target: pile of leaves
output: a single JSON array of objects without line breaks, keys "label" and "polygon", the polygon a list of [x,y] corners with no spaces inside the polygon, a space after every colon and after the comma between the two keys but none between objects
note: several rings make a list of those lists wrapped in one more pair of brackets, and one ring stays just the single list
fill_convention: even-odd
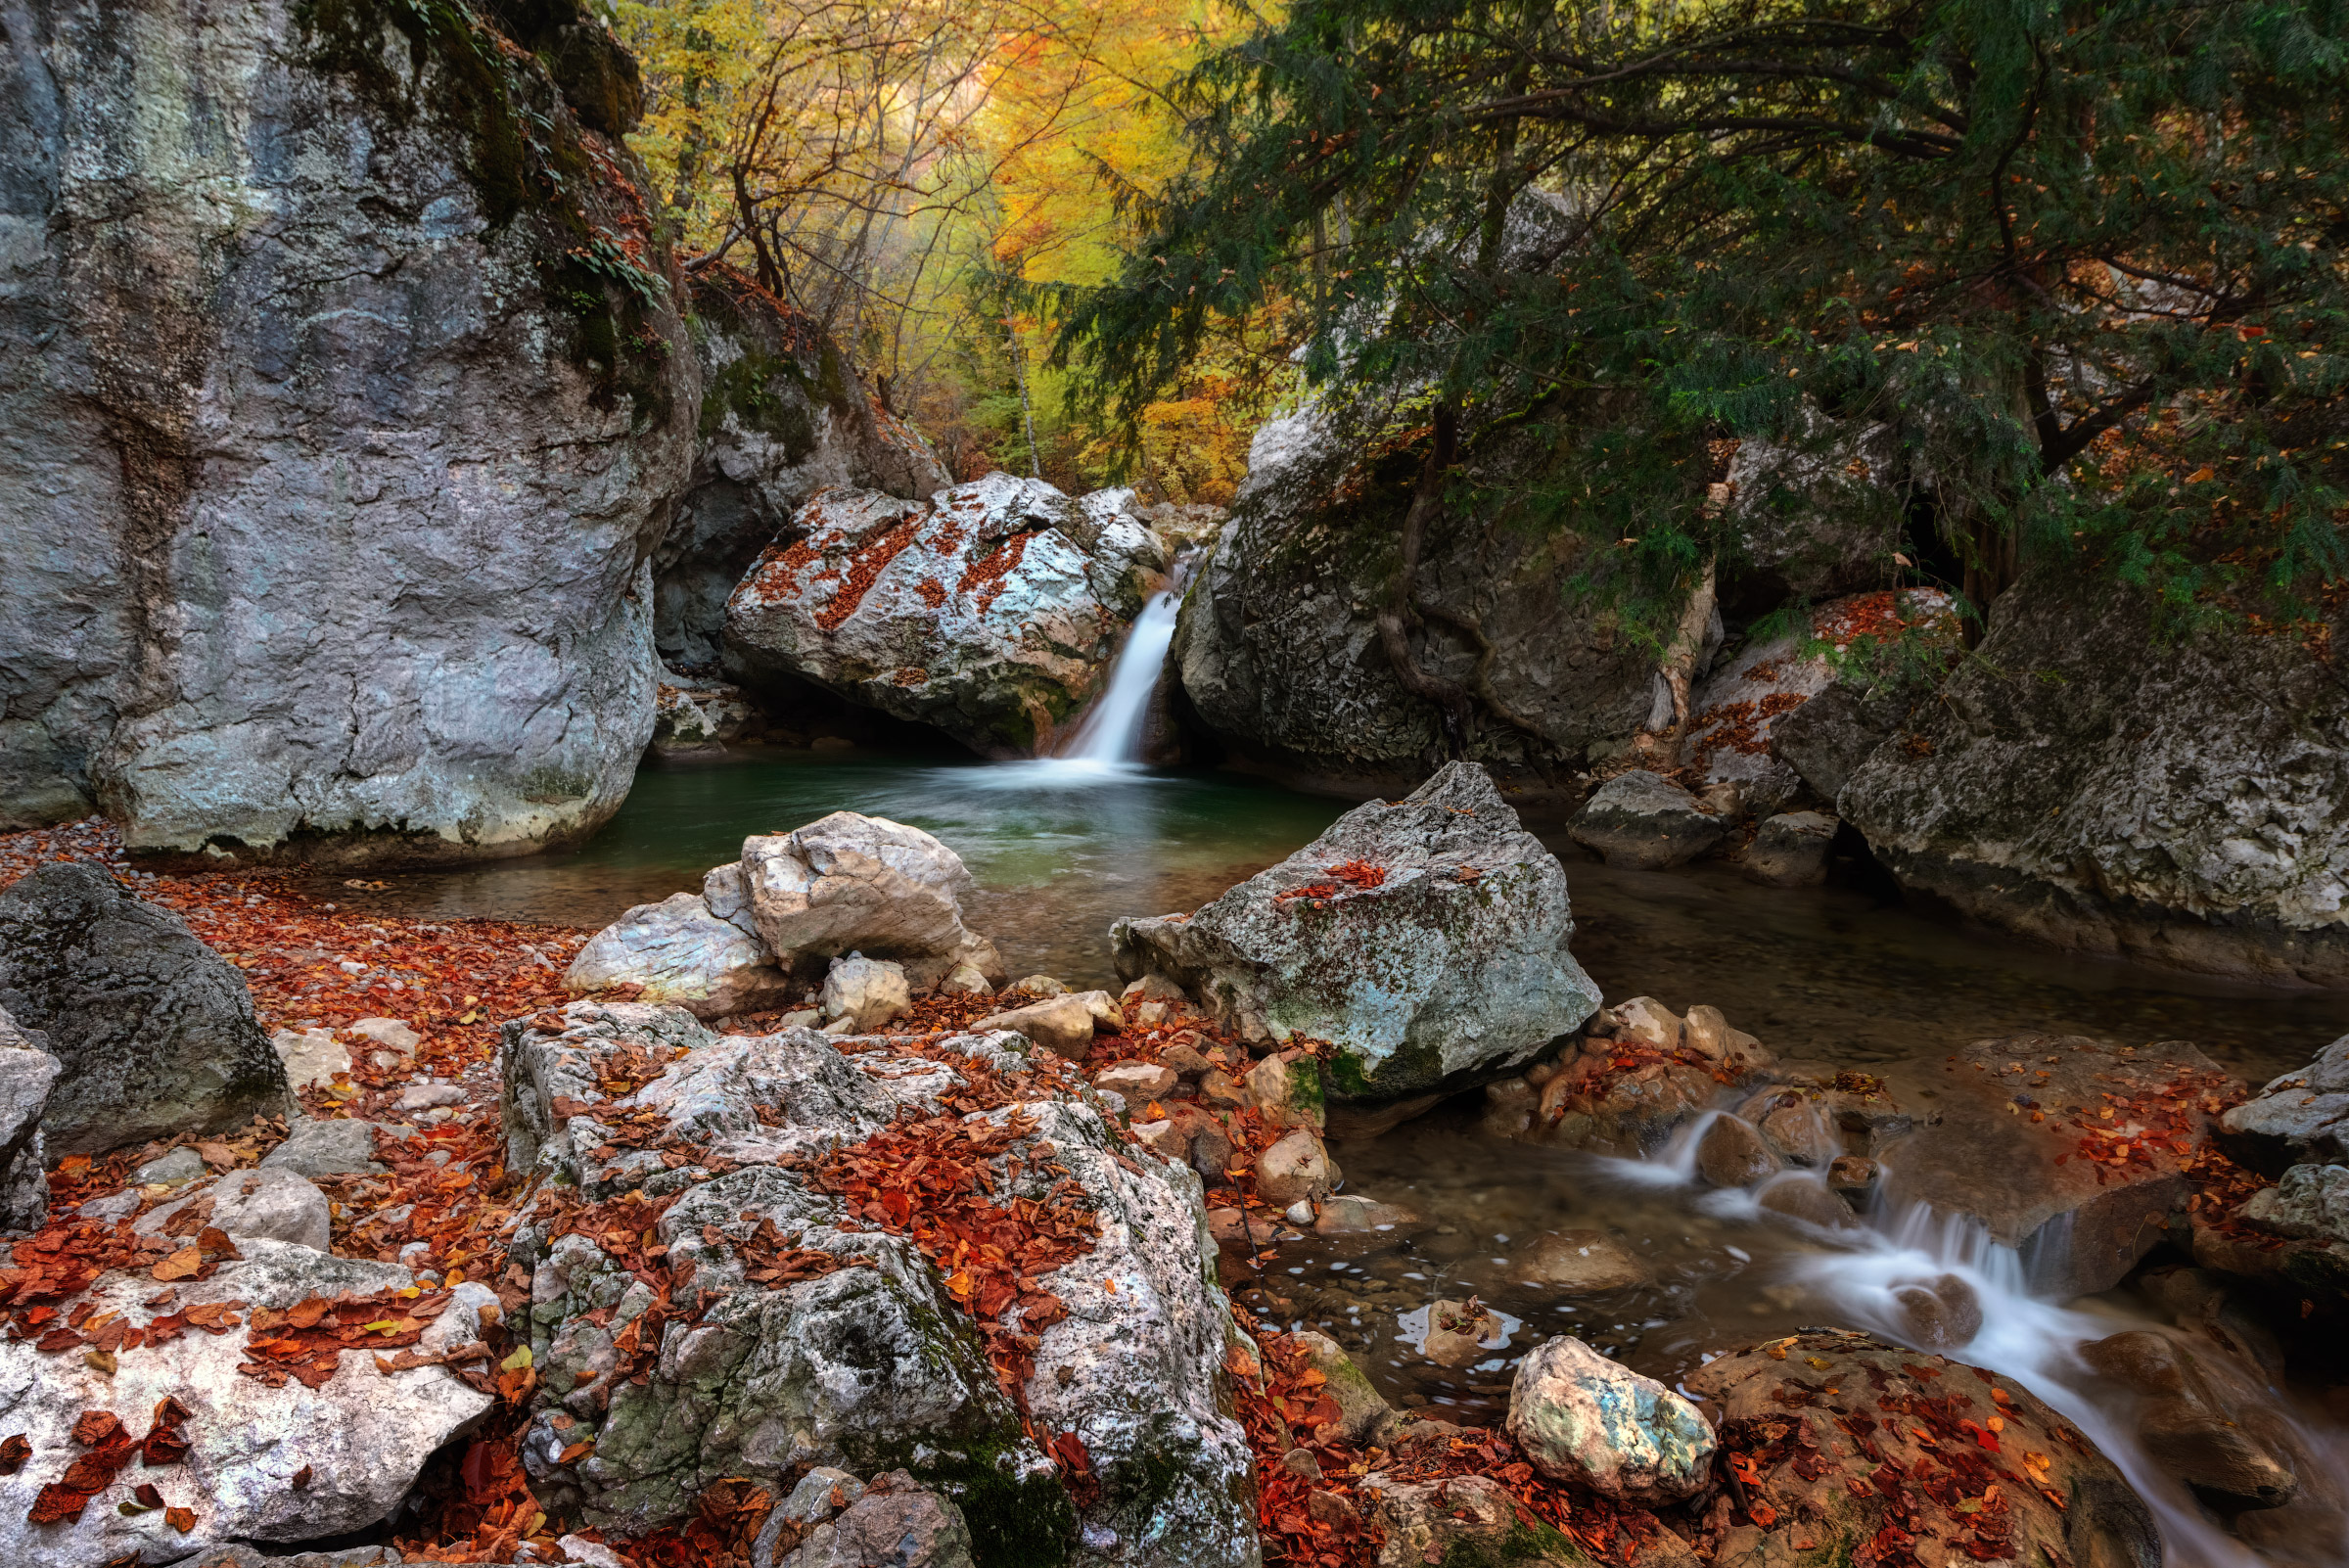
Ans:
[{"label": "pile of leaves", "polygon": [[[72,1440],[86,1451],[70,1462],[58,1481],[43,1485],[26,1518],[35,1525],[77,1520],[90,1502],[135,1458],[148,1468],[169,1467],[182,1461],[191,1448],[185,1429],[190,1413],[174,1399],[166,1397],[156,1406],[146,1435],[134,1439],[115,1412],[101,1409],[83,1412],[71,1430]],[[137,1486],[132,1499],[119,1505],[125,1515],[164,1509],[168,1525],[184,1535],[197,1523],[194,1509],[168,1503],[153,1482]],[[0,1446],[15,1460],[10,1469],[22,1463],[23,1439],[17,1437]]]}]

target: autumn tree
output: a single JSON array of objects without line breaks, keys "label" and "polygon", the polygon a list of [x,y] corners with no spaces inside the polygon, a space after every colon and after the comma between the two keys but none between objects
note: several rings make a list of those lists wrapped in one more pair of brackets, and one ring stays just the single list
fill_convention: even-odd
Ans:
[{"label": "autumn tree", "polygon": [[1926,511],[1977,619],[2038,549],[2078,549],[2182,602],[2232,586],[2282,591],[2339,571],[2344,209],[2349,191],[2342,123],[2349,16],[2336,1],[1737,0],[1696,5],[1552,0],[1307,0],[1203,62],[1178,90],[1201,154],[1196,172],[1132,205],[1146,231],[1113,280],[1065,294],[1058,351],[1088,370],[1101,417],[1132,424],[1228,321],[1277,296],[1298,303],[1295,348],[1317,384],[1398,396],[1418,463],[1382,632],[1400,680],[1457,718],[1475,696],[1418,668],[1404,633],[1419,621],[1414,564],[1465,447],[1548,410],[1636,482],[1558,489],[1552,522],[1626,542],[1627,582],[1655,588],[1660,641],[1700,576],[1738,548],[1729,520],[1701,505],[1709,455],[1727,438],[1824,446],[1860,424],[1891,427],[1929,486],[1886,501]]}]

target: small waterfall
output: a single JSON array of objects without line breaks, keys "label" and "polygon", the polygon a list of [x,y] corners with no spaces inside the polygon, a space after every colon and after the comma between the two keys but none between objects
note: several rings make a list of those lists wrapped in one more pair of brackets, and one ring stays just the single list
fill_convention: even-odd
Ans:
[{"label": "small waterfall", "polygon": [[1112,666],[1107,685],[1055,754],[1061,761],[1096,764],[1141,764],[1149,705],[1170,649],[1179,609],[1187,562],[1178,562],[1171,587],[1149,599],[1131,625],[1128,638]]}]

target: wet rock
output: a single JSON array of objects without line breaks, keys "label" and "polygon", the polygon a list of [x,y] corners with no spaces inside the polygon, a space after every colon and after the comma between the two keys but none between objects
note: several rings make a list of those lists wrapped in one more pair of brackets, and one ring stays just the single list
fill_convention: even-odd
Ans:
[{"label": "wet rock", "polygon": [[1338,1421],[1318,1429],[1315,1436],[1325,1441],[1333,1437],[1365,1448],[1394,1417],[1394,1412],[1352,1358],[1335,1341],[1309,1329],[1290,1335],[1290,1344],[1303,1352],[1310,1367],[1323,1375],[1322,1391],[1339,1407]]},{"label": "wet rock", "polygon": [[1497,1315],[1472,1297],[1465,1301],[1442,1299],[1428,1305],[1425,1326],[1416,1348],[1422,1357],[1435,1364],[1456,1368],[1480,1360],[1506,1343],[1506,1332]]},{"label": "wet rock", "polygon": [[776,1568],[971,1568],[972,1539],[960,1508],[936,1491],[918,1485],[905,1471],[898,1471],[879,1478],[839,1515],[813,1526],[800,1545],[776,1561]]},{"label": "wet rock", "polygon": [[1282,1208],[1301,1199],[1322,1197],[1336,1188],[1343,1174],[1318,1137],[1310,1128],[1298,1128],[1287,1133],[1261,1152],[1256,1161],[1257,1190],[1267,1203]]},{"label": "wet rock", "polygon": [[2091,581],[2050,561],[2000,596],[1977,656],[1958,667],[1897,743],[1878,746],[1844,787],[1835,804],[1903,887],[1931,895],[1983,923],[2047,945],[2275,983],[2337,986],[2349,980],[2349,918],[2339,871],[2349,851],[2349,748],[2341,725],[2349,701],[2319,646],[2329,631],[2304,638],[2242,636],[2228,627],[2175,637],[2161,627],[2154,596],[2107,577]]},{"label": "wet rock", "polygon": [[1826,1231],[1847,1231],[1857,1228],[1857,1221],[1848,1205],[1832,1192],[1815,1173],[1788,1172],[1768,1182],[1758,1194],[1757,1202],[1763,1213]]},{"label": "wet rock", "polygon": [[1122,510],[1100,515],[1041,481],[997,473],[913,502],[871,491],[828,490],[813,497],[792,521],[797,539],[768,549],[734,590],[725,612],[729,667],[750,676],[791,675],[899,718],[935,725],[986,757],[1030,757],[1045,753],[1059,728],[1099,688],[1125,629],[1169,558],[1156,534]]},{"label": "wet rock", "polygon": [[1163,974],[1199,998],[1202,1008],[1252,1039],[1302,1035],[1333,1043],[1323,1067],[1334,1098],[1376,1102],[1409,1095],[1460,1075],[1490,1076],[1534,1058],[1596,1008],[1597,992],[1567,949],[1572,927],[1564,870],[1517,819],[1482,768],[1451,762],[1402,803],[1371,802],[1349,812],[1307,848],[1189,916],[1119,921],[1111,934],[1120,975]]},{"label": "wet rock", "polygon": [[1602,856],[1610,866],[1648,870],[1669,868],[1696,858],[1719,847],[1726,829],[1721,819],[1706,812],[1692,794],[1652,772],[1635,769],[1603,783],[1568,825],[1570,837]]},{"label": "wet rock", "polygon": [[[480,22],[400,12],[416,31],[377,59],[378,16],[259,5],[223,13],[164,0],[115,13],[43,12],[41,71],[0,85],[0,118],[27,127],[9,160],[28,182],[0,336],[8,363],[43,367],[0,392],[0,420],[21,455],[0,484],[15,575],[0,623],[12,688],[0,734],[0,818],[76,816],[103,794],[131,847],[223,862],[476,860],[582,839],[626,796],[654,718],[648,555],[689,470],[699,382],[648,175],[623,143],[625,58],[600,21],[523,27],[511,19],[553,7],[498,6]],[[592,234],[639,241],[600,278],[573,254]],[[558,187],[520,172],[524,157],[566,171]],[[183,132],[198,121],[221,131],[198,145]]]},{"label": "wet rock", "polygon": [[1092,1012],[1082,997],[1074,994],[1055,997],[1022,1007],[990,1015],[973,1026],[977,1030],[1009,1030],[1021,1034],[1038,1046],[1072,1060],[1081,1060],[1089,1049],[1095,1033]]},{"label": "wet rock", "polygon": [[1493,1131],[1529,1141],[1628,1156],[1653,1152],[1712,1102],[1721,1086],[1709,1070],[1681,1061],[1624,1058],[1622,1065],[1603,1048],[1585,1054],[1531,1094],[1509,1088],[1509,1080],[1487,1090],[1502,1098],[1489,1102],[1487,1125]]},{"label": "wet rock", "polygon": [[681,1004],[701,1017],[713,1019],[772,1008],[791,1000],[797,989],[755,933],[713,913],[704,895],[680,893],[659,902],[636,905],[592,937],[568,966],[563,983],[572,994],[590,994],[620,987],[635,987],[642,1000]]},{"label": "wet rock", "polygon": [[2349,1035],[2328,1044],[2306,1068],[2276,1077],[2255,1097],[2226,1111],[2220,1122],[2220,1139],[2234,1158],[2273,1176],[2297,1161],[2336,1163],[2349,1159]]},{"label": "wet rock", "polygon": [[2283,1380],[2285,1360],[2274,1330],[2248,1303],[2235,1296],[2218,1274],[2198,1268],[2181,1267],[2146,1270],[2138,1277],[2138,1288],[2176,1318],[2179,1328],[2206,1339],[2246,1366],[2257,1368],[2274,1383]]},{"label": "wet rock", "polygon": [[1743,857],[1742,868],[1749,879],[1772,886],[1792,887],[1815,885],[1824,881],[1829,853],[1838,825],[1836,818],[1813,810],[1773,815],[1761,823]]},{"label": "wet rock", "polygon": [[832,1033],[871,1034],[909,1010],[910,996],[904,968],[894,962],[866,958],[858,952],[831,961],[822,990],[821,1008]]},{"label": "wet rock", "polygon": [[1941,1352],[1955,1351],[1970,1343],[1983,1325],[1983,1311],[1978,1295],[1961,1277],[1946,1272],[1931,1279],[1900,1282],[1891,1287],[1892,1302],[1906,1331],[1905,1339],[1923,1349]]},{"label": "wet rock", "polygon": [[375,1160],[375,1128],[370,1122],[354,1119],[315,1120],[302,1119],[293,1122],[288,1137],[259,1162],[259,1170],[283,1169],[308,1178],[345,1175],[381,1174],[387,1169]]},{"label": "wet rock", "polygon": [[[2164,1559],[2152,1516],[2108,1459],[2019,1384],[1857,1332],[1808,1331],[1719,1357],[1684,1380],[1691,1393],[1717,1404],[1722,1430],[1752,1462],[1761,1492],[1779,1515],[1775,1528],[1726,1537],[1716,1561],[1775,1561],[1765,1545],[1794,1533],[1818,1545],[1802,1561],[1859,1561],[1888,1526],[1911,1536],[1972,1545],[1986,1560],[2107,1565],[2111,1568],[2158,1568]],[[2045,1475],[2033,1464],[2034,1485],[2000,1484],[2005,1507],[1993,1516],[1955,1507],[2017,1466],[2026,1453],[2047,1460]],[[1841,1423],[1854,1389],[1866,1390],[1871,1407],[1908,1418],[1878,1418],[1864,1447]],[[2000,1453],[2014,1460],[1994,1459],[1976,1440],[1993,1417],[2001,1418]],[[1969,1477],[1963,1488],[1925,1487],[1912,1478],[1947,1474]],[[1845,1391],[1841,1399],[1821,1395],[1829,1387]]]},{"label": "wet rock", "polygon": [[[957,1500],[979,1554],[1009,1562],[1096,1541],[1161,1541],[1173,1568],[1238,1568],[1255,1550],[1245,1437],[1223,1409],[1225,1304],[1211,1281],[1196,1179],[1159,1160],[1129,1158],[1124,1138],[1092,1106],[1049,1098],[969,1115],[976,1121],[1034,1121],[1009,1146],[1019,1173],[1005,1201],[1041,1198],[1059,1181],[1075,1182],[1100,1225],[1091,1251],[1037,1277],[1067,1315],[1036,1326],[1035,1373],[1022,1388],[1036,1430],[1079,1434],[1100,1489],[1079,1509],[997,1383],[986,1351],[932,1265],[904,1238],[869,1227],[781,1160],[820,1155],[870,1136],[906,1109],[938,1116],[962,1085],[954,1058],[1017,1065],[1006,1035],[952,1037],[926,1055],[898,1054],[876,1038],[852,1058],[814,1031],[714,1037],[678,1008],[574,1002],[559,1034],[509,1024],[504,1046],[509,1169],[533,1170],[600,1204],[679,1194],[656,1225],[669,1264],[718,1295],[698,1317],[668,1323],[659,1353],[627,1374],[616,1339],[655,1292],[588,1234],[552,1235],[546,1212],[525,1211],[515,1256],[532,1275],[531,1343],[541,1376],[526,1447],[534,1483],[583,1522],[637,1533],[681,1516],[711,1481],[736,1475],[776,1491],[804,1463],[868,1474],[893,1454],[915,1482]],[[665,1147],[693,1146],[721,1174],[695,1183],[647,1149],[613,1160],[587,1159],[621,1118],[652,1111]],[[792,1283],[756,1280],[761,1223],[796,1247],[829,1253],[849,1266]],[[660,1076],[617,1099],[603,1091],[608,1058],[630,1050],[665,1064]],[[593,1454],[565,1467],[552,1457],[576,1441],[594,1441]]]},{"label": "wet rock", "polygon": [[654,634],[662,659],[676,667],[714,667],[721,659],[727,600],[762,550],[792,534],[794,515],[820,489],[841,485],[922,499],[952,481],[920,435],[879,407],[854,366],[818,325],[757,287],[750,278],[720,263],[696,269],[689,279],[694,347],[704,392],[692,477],[653,556]]},{"label": "wet rock", "polygon": [[838,810],[789,834],[747,837],[740,859],[742,910],[724,907],[706,883],[713,914],[749,925],[780,965],[791,967],[854,951],[902,963],[912,989],[924,992],[964,961],[990,977],[1005,973],[992,944],[964,926],[959,897],[973,885],[959,855],[926,832],[878,817]]},{"label": "wet rock", "polygon": [[1580,1229],[1543,1235],[1527,1245],[1515,1261],[1517,1276],[1530,1285],[1554,1289],[1568,1295],[1592,1294],[1652,1284],[1655,1276],[1646,1264],[1618,1239],[1600,1230]]},{"label": "wet rock", "polygon": [[[279,1389],[240,1372],[247,1332],[191,1333],[121,1356],[111,1378],[73,1359],[40,1355],[29,1341],[0,1343],[0,1381],[19,1392],[6,1415],[8,1429],[27,1436],[36,1457],[15,1484],[54,1479],[65,1456],[81,1452],[68,1434],[85,1410],[111,1410],[138,1437],[157,1404],[168,1395],[187,1407],[190,1453],[180,1467],[124,1470],[72,1524],[28,1525],[23,1508],[0,1510],[0,1560],[26,1568],[80,1568],[124,1557],[171,1562],[215,1543],[292,1544],[365,1530],[388,1518],[412,1487],[430,1453],[473,1428],[493,1403],[439,1365],[382,1374],[363,1352],[346,1352],[332,1377],[315,1391],[292,1379]],[[283,1311],[310,1297],[406,1288],[414,1282],[407,1269],[263,1240],[247,1240],[209,1280],[180,1282],[179,1305],[235,1303],[240,1318],[256,1307]],[[494,1300],[482,1285],[465,1285],[452,1292],[416,1349],[429,1353],[479,1339],[478,1308]],[[140,1323],[156,1314],[143,1306],[160,1288],[144,1268],[102,1275],[86,1298],[98,1313],[118,1313]],[[157,1482],[172,1500],[196,1504],[199,1524],[191,1535],[171,1531],[161,1511],[124,1515],[115,1507],[141,1479]],[[287,1478],[306,1464],[313,1474],[308,1488],[296,1491]]]},{"label": "wet rock", "polygon": [[1720,1009],[1704,1004],[1691,1006],[1682,1025],[1682,1042],[1713,1063],[1741,1074],[1770,1066],[1773,1057],[1758,1038],[1729,1025]]},{"label": "wet rock", "polygon": [[2277,1185],[2256,1191],[2237,1211],[2242,1220],[2272,1233],[2297,1239],[2330,1243],[2349,1242],[2349,1166],[2303,1164],[2288,1169]]},{"label": "wet rock", "polygon": [[1552,1478],[1585,1486],[1618,1501],[1659,1505],[1689,1496],[1707,1484],[1715,1443],[1714,1434],[1694,1406],[1663,1385],[1621,1366],[1572,1336],[1559,1336],[1541,1345],[1521,1361],[1513,1381],[1506,1424],[1508,1433],[1535,1467]]},{"label": "wet rock", "polygon": [[[2072,1037],[2016,1036],[1892,1065],[1881,1075],[1884,1093],[1916,1123],[1909,1132],[1885,1138],[1873,1152],[1883,1161],[1882,1201],[1899,1210],[1916,1202],[1978,1218],[1999,1244],[2019,1247],[2034,1293],[2063,1298],[2111,1288],[2165,1235],[2164,1222],[2189,1191],[2165,1117],[2178,1117],[2178,1137],[2188,1143],[2208,1133],[2201,1101],[2233,1081],[2189,1043],[2168,1040],[2134,1049]],[[2114,1149],[2129,1144],[2125,1163],[2081,1158],[2084,1146]],[[2102,1119],[2097,1112],[2115,1104],[2133,1108]]]},{"label": "wet rock", "polygon": [[104,869],[85,861],[39,866],[0,894],[0,1005],[22,1030],[38,1030],[62,1069],[49,1086],[40,1124],[48,1159],[244,1126],[256,1116],[295,1111],[282,1063],[258,1026],[243,975],[195,937],[179,917],[130,897]]},{"label": "wet rock", "polygon": [[1879,1169],[1874,1161],[1864,1157],[1844,1155],[1835,1158],[1828,1167],[1828,1188],[1849,1201],[1858,1201],[1872,1197],[1880,1176]]},{"label": "wet rock", "polygon": [[2291,1501],[2300,1486],[2286,1425],[2273,1417],[2273,1399],[2240,1372],[2230,1380],[2211,1355],[2197,1353],[2176,1336],[2148,1330],[2124,1332],[2084,1346],[2080,1354],[2094,1369],[2143,1396],[2135,1417],[2139,1437],[2152,1460],[2180,1482],[2237,1507],[2274,1508]]},{"label": "wet rock", "polygon": [[1736,1117],[1724,1114],[1713,1120],[1698,1142],[1697,1169],[1705,1180],[1717,1187],[1745,1187],[1777,1173],[1780,1163],[1752,1127]]},{"label": "wet rock", "polygon": [[1839,1146],[1819,1112],[1798,1094],[1786,1094],[1765,1101],[1756,1125],[1764,1141],[1782,1159],[1791,1164],[1814,1169],[1825,1169],[1839,1154]]},{"label": "wet rock", "polygon": [[1383,1203],[1356,1194],[1334,1194],[1323,1199],[1313,1226],[1315,1233],[1326,1238],[1353,1235],[1400,1234],[1424,1223],[1422,1216],[1407,1207]]}]

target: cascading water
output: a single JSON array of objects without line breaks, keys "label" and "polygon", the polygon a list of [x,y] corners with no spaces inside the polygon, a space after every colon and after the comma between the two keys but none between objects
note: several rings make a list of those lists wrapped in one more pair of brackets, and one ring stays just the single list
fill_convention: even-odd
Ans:
[{"label": "cascading water", "polygon": [[1058,749],[1054,761],[1095,770],[1135,767],[1143,762],[1148,709],[1172,644],[1190,560],[1186,556],[1176,561],[1169,588],[1149,598],[1130,627],[1128,635],[1112,666],[1107,684]]}]

